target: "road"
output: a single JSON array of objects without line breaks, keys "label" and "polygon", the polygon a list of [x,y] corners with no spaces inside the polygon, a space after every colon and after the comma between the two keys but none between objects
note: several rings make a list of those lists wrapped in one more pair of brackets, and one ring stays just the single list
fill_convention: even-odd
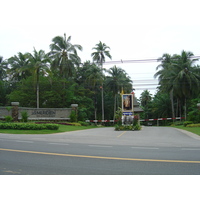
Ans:
[{"label": "road", "polygon": [[200,174],[200,137],[193,134],[168,127],[145,127],[140,131],[114,131],[114,128],[101,128],[46,135],[30,135],[0,134],[0,174],[9,174],[16,175],[29,174],[42,175],[46,174],[69,175],[102,175],[150,175],[164,174],[169,175],[182,174]]}]

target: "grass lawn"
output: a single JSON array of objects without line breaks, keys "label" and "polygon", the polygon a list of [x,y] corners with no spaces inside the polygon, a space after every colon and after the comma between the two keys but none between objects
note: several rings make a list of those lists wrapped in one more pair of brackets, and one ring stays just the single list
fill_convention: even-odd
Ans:
[{"label": "grass lawn", "polygon": [[200,136],[200,127],[191,127],[177,126],[173,126],[173,127],[184,130],[194,133]]},{"label": "grass lawn", "polygon": [[59,129],[57,130],[20,130],[4,129],[0,129],[0,133],[4,133],[17,134],[47,134],[58,133],[71,131],[82,130],[94,128],[97,128],[97,126],[77,126],[63,125],[59,125]]}]

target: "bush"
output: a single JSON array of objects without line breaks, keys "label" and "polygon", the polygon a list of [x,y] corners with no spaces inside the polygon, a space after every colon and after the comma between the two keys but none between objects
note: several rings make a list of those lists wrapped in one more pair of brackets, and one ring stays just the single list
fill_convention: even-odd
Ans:
[{"label": "bush", "polygon": [[26,123],[27,124],[21,123],[0,123],[0,129],[9,129],[24,130],[40,130],[44,129],[53,130],[58,130],[59,126],[60,125],[54,124],[32,124],[28,123],[30,124]]},{"label": "bush", "polygon": [[21,114],[22,118],[22,122],[27,122],[28,120],[28,116],[29,118],[27,111],[22,111]]},{"label": "bush", "polygon": [[81,126],[88,126],[89,124],[89,123],[81,121],[77,122],[81,124]]},{"label": "bush", "polygon": [[186,121],[183,123],[184,127],[185,127],[190,124],[194,124],[193,123],[192,121]]},{"label": "bush", "polygon": [[187,127],[200,127],[200,124],[188,124]]},{"label": "bush", "polygon": [[14,119],[10,116],[5,116],[5,121],[8,122],[12,122],[13,120]]},{"label": "bush", "polygon": [[130,125],[117,125],[119,124],[115,125],[115,130],[128,130],[126,131],[131,130],[133,131],[134,130],[141,130],[141,126],[138,124],[134,125],[136,126]]},{"label": "bush", "polygon": [[73,110],[72,109],[70,116],[70,121],[72,122],[76,122],[77,120],[77,116],[75,111]]}]

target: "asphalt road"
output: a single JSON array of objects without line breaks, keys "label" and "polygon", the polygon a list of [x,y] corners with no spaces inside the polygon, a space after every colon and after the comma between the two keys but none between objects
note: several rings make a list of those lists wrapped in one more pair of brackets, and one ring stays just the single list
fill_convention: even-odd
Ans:
[{"label": "asphalt road", "polygon": [[145,127],[140,131],[114,131],[114,128],[101,128],[55,134],[47,135],[30,135],[0,134],[0,174],[9,174],[16,175],[25,174],[48,175],[55,174],[60,175],[97,175],[117,175],[121,174],[126,175],[146,175],[150,174],[154,175],[158,174],[160,175],[164,174],[168,175],[181,174],[200,174],[200,137],[188,132],[183,132],[174,128],[160,127]]}]

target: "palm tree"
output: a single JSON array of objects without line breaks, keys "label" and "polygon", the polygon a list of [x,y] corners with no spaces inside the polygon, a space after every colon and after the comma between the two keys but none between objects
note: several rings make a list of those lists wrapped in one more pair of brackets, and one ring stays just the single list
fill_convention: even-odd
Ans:
[{"label": "palm tree", "polygon": [[169,92],[171,96],[172,108],[173,117],[175,116],[174,112],[173,99],[174,95],[180,102],[184,100],[185,110],[184,108],[185,114],[185,119],[186,117],[186,100],[198,94],[200,83],[200,75],[197,73],[195,73],[195,69],[192,64],[198,60],[196,59],[192,59],[193,53],[191,52],[182,51],[180,55],[176,55],[170,56],[169,54],[165,54],[163,55],[161,65],[158,66],[157,69],[162,68],[153,76],[155,77],[159,77],[159,84],[161,85],[161,89],[164,91]]},{"label": "palm tree", "polygon": [[28,65],[30,61],[29,60],[27,54],[23,54],[20,52],[19,51],[18,55],[16,55],[8,59],[8,63],[9,63],[11,67],[8,71],[8,73],[11,75],[11,79],[14,80],[20,81],[21,79],[26,78],[26,77],[31,75],[29,68],[28,70]]},{"label": "palm tree", "polygon": [[50,60],[47,54],[42,50],[41,50],[37,52],[34,47],[34,49],[33,54],[29,53],[27,53],[27,56],[30,62],[28,66],[30,70],[34,76],[36,81],[36,85],[37,103],[37,108],[39,108],[39,80],[40,72],[44,72],[43,73],[44,76],[49,69],[48,67],[49,67]]},{"label": "palm tree", "polygon": [[6,70],[8,69],[7,64],[7,62],[2,58],[4,57],[0,56],[0,80],[4,80],[2,79],[6,78]]},{"label": "palm tree", "polygon": [[141,94],[140,99],[141,106],[144,108],[144,115],[145,115],[144,117],[148,119],[149,117],[149,106],[151,102],[152,98],[152,96],[148,90],[144,90]]},{"label": "palm tree", "polygon": [[171,55],[167,54],[163,54],[163,56],[157,60],[162,62],[161,63],[161,64],[157,66],[156,70],[160,69],[159,71],[155,73],[154,78],[157,78],[158,76],[159,84],[161,85],[160,90],[164,92],[166,92],[170,94],[171,105],[172,111],[172,116],[173,120],[175,118],[174,103],[174,93],[173,82],[172,78],[173,78],[172,74],[174,69],[173,62],[173,57]]},{"label": "palm tree", "polygon": [[60,36],[57,36],[52,39],[52,42],[54,43],[50,44],[50,47],[51,51],[49,54],[53,59],[52,67],[58,69],[60,76],[67,78],[73,75],[74,70],[74,66],[77,65],[78,66],[81,62],[81,60],[77,53],[77,50],[82,50],[82,46],[77,44],[73,45],[70,43],[71,39],[71,35],[67,38],[66,39],[66,34],[64,34],[64,37]]},{"label": "palm tree", "polygon": [[130,93],[132,90],[132,82],[129,77],[128,77],[126,73],[122,68],[117,68],[119,67],[114,66],[107,71],[110,76],[108,76],[106,80],[106,84],[112,92],[114,97],[114,112],[113,119],[115,119],[116,107],[117,98],[117,94],[123,90],[128,90]]},{"label": "palm tree", "polygon": [[[91,54],[91,55],[93,59],[93,61],[99,63],[97,64],[101,67],[102,75],[103,73],[103,63],[105,62],[105,58],[107,57],[111,59],[112,59],[112,58],[109,51],[110,47],[100,41],[98,44],[96,44],[94,48],[92,49],[96,51]],[[103,80],[102,82],[102,86],[101,90],[102,94],[102,120],[104,120],[104,105],[103,88]]]},{"label": "palm tree", "polygon": [[193,66],[194,64],[198,59],[192,59],[193,53],[191,52],[182,51],[180,56],[178,55],[174,55],[174,56],[176,59],[174,64],[175,70],[175,75],[173,76],[174,92],[175,90],[177,96],[181,99],[184,99],[184,104],[185,120],[186,118],[186,112],[187,108],[186,103],[187,99],[190,99],[195,96],[198,95],[198,91],[200,86],[200,75],[195,73],[195,70]]},{"label": "palm tree", "polygon": [[95,115],[95,121],[97,117],[97,108],[96,104],[97,104],[96,94],[97,90],[97,86],[101,84],[104,78],[103,74],[101,73],[101,69],[94,64],[90,65],[90,67],[86,72],[88,75],[86,79],[86,80],[88,83],[92,88],[94,92],[94,99]]}]

